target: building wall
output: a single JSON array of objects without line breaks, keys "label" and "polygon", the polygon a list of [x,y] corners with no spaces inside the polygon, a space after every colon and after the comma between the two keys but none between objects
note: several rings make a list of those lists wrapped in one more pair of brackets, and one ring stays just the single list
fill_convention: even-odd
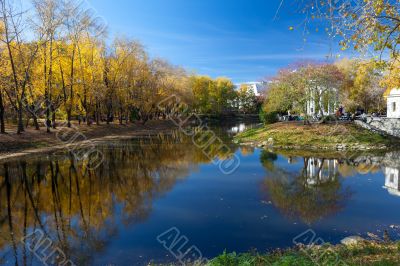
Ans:
[{"label": "building wall", "polygon": [[400,96],[389,96],[387,99],[387,106],[388,104],[387,111],[387,117],[390,118],[400,118]]},{"label": "building wall", "polygon": [[332,98],[327,107],[322,104],[322,99],[324,92],[321,88],[319,92],[320,93],[316,93],[314,90],[310,90],[309,93],[308,97],[309,99],[306,104],[307,104],[307,115],[311,116],[315,116],[321,114],[317,110],[319,107],[315,98],[319,96],[314,95],[316,94],[321,95],[319,101],[323,107],[324,108],[323,112],[323,116],[334,115],[338,107],[338,93],[337,89],[329,89],[331,90],[325,92],[326,93],[332,93],[336,96],[332,97]]}]

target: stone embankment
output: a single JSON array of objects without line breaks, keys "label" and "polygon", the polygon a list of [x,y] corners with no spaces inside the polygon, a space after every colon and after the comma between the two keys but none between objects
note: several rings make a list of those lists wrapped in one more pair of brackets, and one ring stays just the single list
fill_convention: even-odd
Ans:
[{"label": "stone embankment", "polygon": [[355,121],[356,124],[364,128],[372,131],[382,135],[386,135],[390,136],[399,137],[400,139],[400,119],[392,118],[369,117],[368,117],[367,119],[363,121],[359,120]]}]

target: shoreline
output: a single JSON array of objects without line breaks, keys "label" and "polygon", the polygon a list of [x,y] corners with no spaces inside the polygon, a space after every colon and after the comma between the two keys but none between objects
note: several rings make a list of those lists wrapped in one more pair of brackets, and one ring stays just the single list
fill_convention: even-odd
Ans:
[{"label": "shoreline", "polygon": [[[109,141],[124,140],[154,136],[161,134],[171,134],[173,130],[177,130],[177,126],[170,121],[152,121],[145,125],[140,124],[120,125],[113,124],[107,125],[75,126],[71,129],[86,139],[79,141],[68,143],[58,139],[56,135],[61,131],[52,129],[52,133],[46,133],[43,128],[39,131],[29,129],[21,135],[13,134],[0,135],[0,162],[34,155],[54,152],[71,149],[75,147],[86,147],[90,145],[104,143]],[[41,138],[35,141],[31,141],[37,135],[41,135]]]},{"label": "shoreline", "polygon": [[282,250],[278,249],[265,253],[252,252],[248,253],[229,253],[225,252],[222,254],[201,265],[215,266],[236,265],[278,265],[276,266],[297,265],[309,266],[318,265],[347,265],[351,266],[362,265],[399,265],[400,261],[400,242],[377,240],[368,240],[355,236],[343,239],[341,244],[333,245],[328,243],[323,245],[309,244],[311,245],[298,245],[292,248]]},{"label": "shoreline", "polygon": [[292,151],[299,151],[324,154],[325,153],[342,153],[350,152],[354,153],[361,152],[389,152],[398,149],[400,143],[400,139],[393,137],[387,137],[358,127],[354,124],[342,124],[302,125],[295,123],[282,123],[282,122],[255,129],[246,130],[235,137],[234,142],[241,145],[267,149],[280,150],[285,152]]}]

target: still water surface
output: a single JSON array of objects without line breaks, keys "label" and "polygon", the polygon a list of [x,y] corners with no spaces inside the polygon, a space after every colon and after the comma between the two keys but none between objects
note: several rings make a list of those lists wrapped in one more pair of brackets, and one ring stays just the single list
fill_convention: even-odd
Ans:
[{"label": "still water surface", "polygon": [[340,159],[305,157],[237,146],[232,141],[232,135],[244,127],[239,125],[229,129],[220,127],[215,129],[218,134],[240,158],[240,166],[232,175],[225,175],[187,138],[177,132],[172,135],[110,143],[98,146],[105,156],[105,161],[95,171],[88,171],[70,154],[44,155],[7,162],[0,165],[0,264],[11,265],[43,265],[35,252],[31,252],[21,240],[36,230],[41,230],[46,238],[51,239],[51,247],[60,248],[75,265],[141,265],[150,262],[176,262],[175,258],[156,240],[158,236],[172,227],[188,238],[187,249],[194,244],[205,257],[210,258],[225,251],[245,252],[255,249],[261,252],[266,250],[293,246],[294,238],[309,229],[326,242],[337,243],[343,238],[352,235],[366,236],[369,231],[381,237],[386,230],[391,237],[400,239],[400,185],[399,181],[400,153],[394,152],[379,155],[365,154]]}]

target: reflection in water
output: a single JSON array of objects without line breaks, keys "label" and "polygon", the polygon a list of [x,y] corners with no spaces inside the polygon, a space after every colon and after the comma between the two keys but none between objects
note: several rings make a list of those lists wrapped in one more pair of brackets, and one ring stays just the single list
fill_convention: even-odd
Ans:
[{"label": "reflection in water", "polygon": [[[188,143],[189,139],[183,139],[182,134],[174,134],[170,136],[161,136],[156,139],[120,142],[99,148],[105,157],[104,163],[94,171],[86,169],[81,162],[74,161],[73,155],[62,155],[45,158],[16,161],[3,164],[0,171],[0,265],[3,258],[14,258],[16,265],[32,264],[35,258],[21,243],[21,238],[39,228],[59,247],[78,265],[87,265],[91,263],[94,254],[104,250],[109,240],[118,233],[118,228],[121,224],[126,227],[146,220],[151,212],[154,200],[173,188],[175,184],[197,169],[199,163],[210,162],[202,151],[193,145],[179,144],[177,143]],[[211,150],[219,151],[211,146]]]},{"label": "reflection in water", "polygon": [[[232,122],[225,126],[229,126],[229,129],[227,132],[229,134],[233,134],[233,135],[244,132],[246,130],[257,128],[258,128],[263,125],[261,124],[257,124],[257,119],[251,123],[247,122],[245,124],[245,122],[238,124],[232,124]],[[230,127],[229,125],[230,124]]]},{"label": "reflection in water", "polygon": [[336,160],[329,160],[314,158],[310,158],[308,159],[307,160],[307,168],[306,172],[307,176],[307,181],[308,185],[319,185],[317,184],[325,183],[330,181],[334,181],[338,176],[338,161]]},{"label": "reflection in water", "polygon": [[385,178],[386,178],[384,187],[387,189],[390,194],[396,196],[400,196],[400,174],[399,176],[400,171],[398,168],[386,167],[385,168]]},{"label": "reflection in water", "polygon": [[232,127],[230,132],[235,134],[243,132],[246,130],[246,125],[243,123],[237,126]]},{"label": "reflection in water", "polygon": [[[20,241],[22,237],[40,228],[76,265],[91,265],[104,258],[108,262],[110,246],[125,253],[121,260],[129,256],[131,249],[142,253],[145,248],[150,255],[143,260],[150,261],[157,249],[164,251],[163,247],[156,242],[155,236],[161,232],[150,226],[140,239],[129,239],[134,245],[129,247],[120,237],[127,232],[137,231],[138,224],[147,225],[155,213],[157,218],[154,223],[163,225],[168,216],[170,224],[188,229],[184,233],[191,236],[205,254],[212,249],[212,256],[219,254],[230,243],[235,243],[231,250],[242,247],[244,252],[252,247],[263,248],[268,244],[272,247],[287,237],[290,246],[292,237],[300,233],[287,218],[300,219],[307,226],[325,218],[331,218],[336,227],[339,223],[333,215],[350,206],[359,194],[361,186],[351,186],[349,177],[361,174],[381,173],[382,165],[385,170],[386,181],[385,188],[393,195],[399,195],[399,154],[390,154],[383,156],[365,156],[350,160],[342,159],[330,159],[289,156],[284,157],[273,152],[263,151],[248,147],[239,147],[230,142],[230,133],[223,135],[222,131],[215,131],[231,149],[239,154],[243,165],[234,175],[227,177],[217,173],[218,169],[205,167],[212,164],[208,156],[192,143],[191,139],[178,132],[153,138],[109,143],[99,147],[105,157],[104,163],[95,171],[86,169],[84,163],[75,161],[71,154],[63,154],[11,161],[0,165],[0,264],[21,265],[39,265],[33,256]],[[358,215],[366,220],[385,208],[389,201],[381,196],[373,200],[376,209]],[[195,237],[199,225],[212,230],[213,239],[220,249],[216,250],[211,246],[209,236]],[[211,157],[223,157],[225,153],[219,154],[220,148],[212,144],[206,148]],[[378,178],[378,186],[383,195],[392,199],[382,187],[383,181]],[[396,214],[391,212],[378,217],[383,221],[388,215],[391,223]],[[159,198],[168,194],[176,199],[160,203]],[[291,231],[285,236],[279,228],[286,222],[291,225],[284,230]],[[274,206],[259,204],[265,196]],[[344,218],[354,218],[349,215],[360,209],[354,206]],[[141,241],[154,237],[154,242],[145,246]],[[358,220],[342,221],[352,228]],[[357,199],[362,205],[367,198]],[[285,214],[276,216],[276,209]],[[261,182],[263,194],[259,195]],[[364,181],[360,178],[357,185]]]},{"label": "reflection in water", "polygon": [[385,176],[385,183],[383,187],[388,191],[390,195],[395,196],[400,196],[400,151],[392,151],[384,155],[378,156],[365,156],[361,158],[356,159],[357,163],[362,162],[365,164],[359,163],[357,169],[363,168],[365,174],[372,172],[376,172],[382,169]]},{"label": "reflection in water", "polygon": [[[290,218],[296,218],[298,217],[306,223],[311,224],[321,219],[334,214],[344,208],[345,203],[351,196],[349,189],[343,188],[341,178],[338,173],[338,164],[337,160],[328,160],[312,158],[303,158],[303,169],[299,172],[293,172],[277,167],[273,162],[277,160],[277,156],[266,151],[262,153],[261,159],[263,164],[268,170],[269,174],[264,183],[264,190],[270,198],[275,206]],[[297,161],[292,158],[289,162]]]},{"label": "reflection in water", "polygon": [[[275,206],[288,216],[292,218],[299,217],[305,222],[310,224],[328,216],[333,215],[344,208],[347,201],[349,201],[352,195],[350,189],[343,186],[343,178],[359,174],[365,175],[378,172],[384,165],[385,183],[385,187],[392,196],[400,196],[400,161],[398,152],[391,153],[381,156],[361,156],[350,160],[344,159],[300,158],[303,161],[303,166],[300,172],[293,172],[289,171],[285,168],[279,168],[276,163],[278,156],[273,153],[267,151],[263,151],[261,157],[261,162],[268,171],[268,176],[264,183],[264,189],[273,202]],[[288,164],[296,164],[299,159],[298,157],[288,157]]]}]

